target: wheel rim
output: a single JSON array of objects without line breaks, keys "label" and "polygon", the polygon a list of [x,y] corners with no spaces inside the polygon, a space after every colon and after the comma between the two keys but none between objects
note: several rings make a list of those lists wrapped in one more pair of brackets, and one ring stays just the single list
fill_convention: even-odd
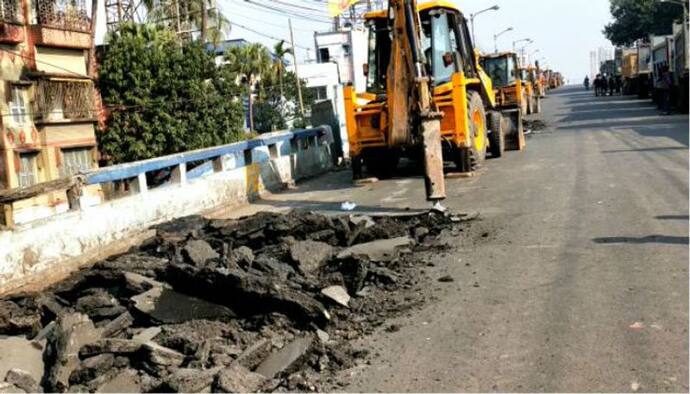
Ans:
[{"label": "wheel rim", "polygon": [[485,147],[485,126],[483,116],[479,110],[475,110],[472,115],[472,122],[474,126],[475,133],[474,137],[473,142],[475,148],[478,152],[482,152]]}]

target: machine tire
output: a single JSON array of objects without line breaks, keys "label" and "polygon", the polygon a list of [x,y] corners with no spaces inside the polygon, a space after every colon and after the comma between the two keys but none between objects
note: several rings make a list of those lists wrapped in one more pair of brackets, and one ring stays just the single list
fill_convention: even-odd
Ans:
[{"label": "machine tire", "polygon": [[362,167],[362,158],[359,156],[352,156],[351,161],[352,175],[353,181],[355,181],[363,178]]},{"label": "machine tire", "polygon": [[490,111],[488,118],[488,128],[492,131],[488,136],[489,142],[489,146],[492,158],[500,158],[505,150],[505,134],[503,128],[503,118],[501,113],[496,111]]},{"label": "machine tire", "polygon": [[527,114],[533,114],[535,113],[534,104],[534,97],[531,95],[527,97]]},{"label": "machine tire", "polygon": [[506,150],[521,150],[524,146],[525,141],[524,138],[524,128],[522,122],[523,114],[519,111],[517,111],[517,119],[511,119],[512,129],[511,127],[511,132],[506,139]]},{"label": "machine tire", "polygon": [[483,163],[486,158],[487,147],[488,143],[486,123],[486,117],[483,100],[478,92],[468,92],[468,115],[470,147],[462,147],[458,149],[456,163],[459,171],[464,172],[470,172],[475,170]]},{"label": "machine tire", "polygon": [[369,173],[380,179],[388,179],[392,178],[397,168],[400,157],[397,151],[386,149],[384,150],[378,150],[373,154],[365,156],[364,161],[368,173]]},{"label": "machine tire", "polygon": [[520,110],[522,112],[523,116],[528,114],[528,106],[527,97],[523,90],[521,99]]}]

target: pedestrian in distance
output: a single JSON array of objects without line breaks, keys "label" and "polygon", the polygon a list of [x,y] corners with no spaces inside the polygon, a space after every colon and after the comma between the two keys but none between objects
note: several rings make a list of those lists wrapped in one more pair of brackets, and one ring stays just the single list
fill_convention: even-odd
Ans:
[{"label": "pedestrian in distance", "polygon": [[607,74],[603,74],[601,78],[600,85],[600,93],[602,96],[606,96],[607,95],[608,87],[608,81]]},{"label": "pedestrian in distance", "polygon": [[669,67],[665,65],[661,69],[661,70],[657,84],[660,94],[660,101],[662,113],[665,115],[670,115],[670,99],[672,83]]},{"label": "pedestrian in distance", "polygon": [[613,96],[615,91],[616,83],[613,75],[609,75],[607,83],[608,86],[609,96]]},{"label": "pedestrian in distance", "polygon": [[584,80],[584,84],[585,90],[589,91],[590,82],[589,78],[587,75]]}]

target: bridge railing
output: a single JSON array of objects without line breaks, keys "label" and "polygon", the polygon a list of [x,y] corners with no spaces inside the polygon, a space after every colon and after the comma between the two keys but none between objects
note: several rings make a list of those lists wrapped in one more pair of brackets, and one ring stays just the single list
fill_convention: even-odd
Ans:
[{"label": "bridge railing", "polygon": [[146,193],[149,189],[177,184],[183,184],[193,179],[216,173],[297,153],[325,143],[332,143],[332,133],[329,126],[320,126],[313,128],[269,133],[250,140],[174,154],[151,159],[115,165],[81,173],[69,178],[64,178],[26,187],[4,190],[0,190],[0,225],[9,228],[15,227],[15,203],[49,193],[66,192],[68,211],[77,211],[82,209],[83,189],[91,185],[101,185],[105,201],[134,194]]}]

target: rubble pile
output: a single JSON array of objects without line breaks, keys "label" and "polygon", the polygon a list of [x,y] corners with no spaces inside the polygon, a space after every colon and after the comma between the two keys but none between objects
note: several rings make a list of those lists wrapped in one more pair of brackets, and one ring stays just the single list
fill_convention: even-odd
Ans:
[{"label": "rubble pile", "polygon": [[326,216],[308,212],[293,211],[287,214],[263,213],[236,220],[209,220],[195,215],[158,226],[155,237],[127,253],[99,263],[42,292],[0,300],[0,382],[1,392],[129,392],[133,391],[202,392],[301,391],[326,390],[340,385],[339,372],[351,368],[366,358],[367,349],[354,349],[350,341],[374,330],[388,318],[423,303],[422,287],[428,282],[416,252],[445,246],[437,240],[443,231],[462,231],[462,219],[445,214],[429,213],[391,217],[347,216]]},{"label": "rubble pile", "polygon": [[542,132],[548,128],[548,125],[543,121],[539,119],[524,119],[523,117],[523,126],[525,130],[529,130],[534,133],[538,132]]}]

